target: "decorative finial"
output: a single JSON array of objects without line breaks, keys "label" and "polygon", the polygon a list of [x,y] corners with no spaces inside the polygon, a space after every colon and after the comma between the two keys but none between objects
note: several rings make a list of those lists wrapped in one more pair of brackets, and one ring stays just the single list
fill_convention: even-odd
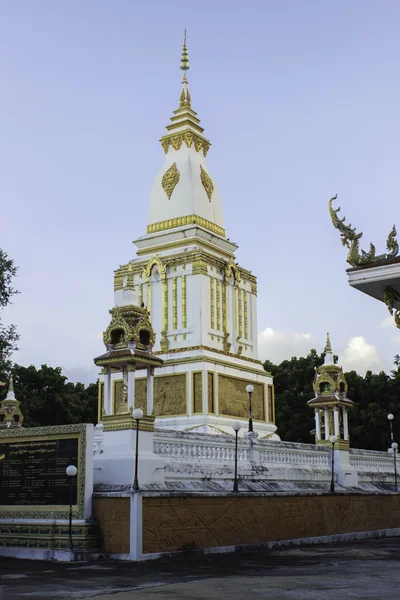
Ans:
[{"label": "decorative finial", "polygon": [[332,353],[332,351],[330,339],[329,332],[327,332],[326,343],[326,344],[324,352],[327,353]]},{"label": "decorative finial", "polygon": [[11,373],[9,383],[8,393],[14,393],[14,390],[13,377]]},{"label": "decorative finial", "polygon": [[185,71],[189,70],[190,66],[187,49],[186,42],[186,28],[184,31],[184,40],[181,57],[181,62],[180,69],[184,71]]}]

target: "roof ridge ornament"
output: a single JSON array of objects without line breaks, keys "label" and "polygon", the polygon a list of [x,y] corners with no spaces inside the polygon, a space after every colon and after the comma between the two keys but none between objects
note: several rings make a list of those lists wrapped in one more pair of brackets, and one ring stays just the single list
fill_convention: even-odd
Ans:
[{"label": "roof ridge ornament", "polygon": [[375,247],[371,242],[369,253],[361,249],[361,254],[359,245],[363,232],[357,233],[356,229],[351,227],[351,223],[345,224],[346,216],[341,220],[338,216],[340,208],[334,209],[332,203],[336,200],[338,195],[337,194],[329,200],[329,209],[332,222],[334,226],[340,233],[342,245],[346,246],[349,250],[347,257],[347,262],[353,267],[364,265],[384,260],[388,260],[396,257],[399,250],[399,245],[396,238],[397,232],[394,224],[386,243],[388,252],[385,254],[376,255]]}]

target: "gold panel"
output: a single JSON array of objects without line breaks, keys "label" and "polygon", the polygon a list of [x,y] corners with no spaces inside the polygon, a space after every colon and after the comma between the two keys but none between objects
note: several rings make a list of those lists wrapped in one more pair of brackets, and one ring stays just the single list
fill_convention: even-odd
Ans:
[{"label": "gold panel", "polygon": [[[113,382],[113,414],[118,414],[122,412],[127,412],[127,403],[124,402],[125,398],[124,397],[124,385],[123,380],[117,380]],[[126,406],[123,405],[126,404]]]},{"label": "gold panel", "polygon": [[142,378],[140,379],[135,379],[135,390],[134,407],[142,410],[145,415],[147,414],[147,378]]},{"label": "gold panel", "polygon": [[183,415],[187,414],[187,395],[186,374],[174,374],[172,375],[159,376],[154,378],[154,412],[155,416]]},{"label": "gold panel", "polygon": [[214,375],[211,371],[207,373],[208,383],[208,413],[212,415],[215,411],[214,410]]},{"label": "gold panel", "polygon": [[249,384],[254,385],[254,391],[252,395],[252,409],[253,419],[263,421],[265,420],[265,412],[264,385],[256,382],[230,376],[218,375],[218,389],[219,411],[220,415],[245,418],[249,418],[249,398],[245,388]]},{"label": "gold panel", "polygon": [[269,422],[271,423],[275,423],[275,412],[274,391],[274,386],[272,385],[268,385],[268,412]]},{"label": "gold panel", "polygon": [[203,413],[203,387],[202,383],[203,379],[203,375],[202,372],[195,372],[192,374],[193,376],[192,397],[193,401],[193,413]]}]

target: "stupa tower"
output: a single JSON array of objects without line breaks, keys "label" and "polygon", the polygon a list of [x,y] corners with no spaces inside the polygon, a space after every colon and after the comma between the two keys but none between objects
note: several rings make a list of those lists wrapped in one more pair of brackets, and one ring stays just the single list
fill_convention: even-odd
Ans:
[{"label": "stupa tower", "polygon": [[[275,438],[273,380],[264,370],[258,357],[257,336],[257,284],[255,276],[236,262],[235,253],[238,247],[226,237],[221,200],[216,183],[207,166],[206,158],[211,145],[192,106],[188,80],[189,60],[185,35],[180,66],[183,76],[178,108],[173,113],[165,135],[160,140],[166,159],[155,180],[151,194],[146,234],[135,241],[138,256],[114,272],[115,306],[135,305],[147,308],[155,335],[152,353],[163,360],[163,366],[154,368],[154,413],[156,417],[156,427],[217,433],[232,433],[232,420],[243,420],[243,433],[247,428],[250,401],[245,387],[251,383],[254,387],[252,399],[254,429],[262,437]],[[135,379],[135,406],[143,406],[146,394],[147,379],[137,372]],[[115,370],[112,381],[118,382],[122,375]]]}]

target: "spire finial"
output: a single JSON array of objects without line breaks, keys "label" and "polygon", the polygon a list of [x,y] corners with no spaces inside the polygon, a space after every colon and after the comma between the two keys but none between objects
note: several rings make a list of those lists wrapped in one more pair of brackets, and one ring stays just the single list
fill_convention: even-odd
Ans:
[{"label": "spire finial", "polygon": [[180,69],[184,71],[185,71],[189,70],[190,66],[188,55],[188,53],[186,43],[186,28],[184,31],[184,41],[182,50],[181,59]]},{"label": "spire finial", "polygon": [[8,393],[14,393],[14,391],[13,376],[11,373],[9,383]]},{"label": "spire finial", "polygon": [[325,353],[332,353],[332,351],[330,339],[329,332],[327,332],[326,343],[325,349]]}]

